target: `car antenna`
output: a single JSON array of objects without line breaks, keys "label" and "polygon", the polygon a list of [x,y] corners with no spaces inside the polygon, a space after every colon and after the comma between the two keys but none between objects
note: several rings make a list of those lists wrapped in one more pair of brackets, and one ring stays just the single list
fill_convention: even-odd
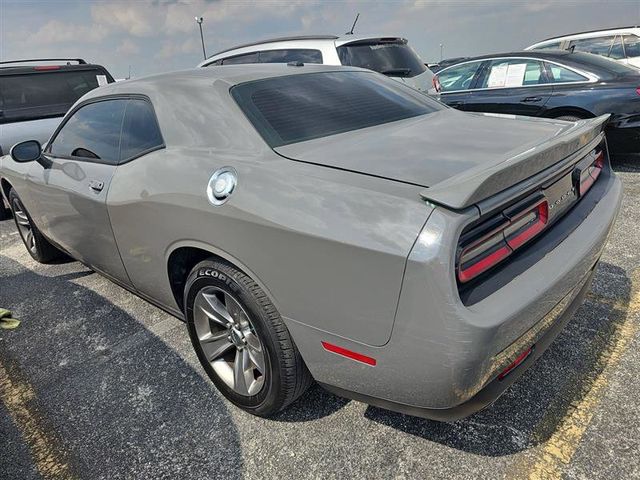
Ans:
[{"label": "car antenna", "polygon": [[360,13],[357,13],[357,14],[354,21],[352,26],[349,32],[346,32],[345,35],[353,35],[354,31],[354,29],[359,18]]}]

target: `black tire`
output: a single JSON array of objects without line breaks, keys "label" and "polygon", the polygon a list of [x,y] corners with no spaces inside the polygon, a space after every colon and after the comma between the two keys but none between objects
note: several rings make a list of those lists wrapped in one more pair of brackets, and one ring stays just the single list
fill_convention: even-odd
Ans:
[{"label": "black tire", "polygon": [[564,115],[556,117],[555,118],[555,119],[573,122],[574,122],[584,119],[580,117],[573,115]]},{"label": "black tire", "polygon": [[[263,290],[247,275],[228,264],[211,259],[201,262],[195,266],[187,278],[184,295],[185,312],[190,338],[201,364],[220,392],[235,405],[252,414],[259,416],[270,416],[285,408],[301,396],[313,382],[312,378],[291,336],[280,315]],[[194,302],[199,292],[212,287],[218,289],[231,296],[247,314],[254,330],[263,347],[266,369],[263,387],[255,394],[250,396],[240,395],[226,384],[218,375],[206,357],[196,331],[194,320]]]},{"label": "black tire", "polygon": [[5,207],[5,202],[1,195],[0,196],[0,221],[6,220],[10,218],[11,218],[11,213],[10,209]]},{"label": "black tire", "polygon": [[[65,256],[62,252],[51,244],[41,233],[35,225],[31,217],[22,203],[19,197],[13,188],[9,191],[9,202],[16,226],[19,232],[25,246],[30,255],[37,261],[45,264]],[[34,241],[32,243],[25,232],[25,228],[19,224],[20,219],[24,220],[25,215]],[[15,211],[24,212],[24,216],[18,217]]]}]

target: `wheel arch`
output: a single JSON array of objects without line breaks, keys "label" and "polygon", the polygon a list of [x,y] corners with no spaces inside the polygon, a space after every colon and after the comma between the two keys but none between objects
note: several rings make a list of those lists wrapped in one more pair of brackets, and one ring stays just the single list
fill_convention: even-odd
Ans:
[{"label": "wheel arch", "polygon": [[249,268],[238,259],[224,251],[210,245],[199,242],[181,242],[169,248],[166,258],[167,273],[171,291],[180,311],[184,313],[184,288],[186,284],[186,280],[194,266],[204,260],[209,259],[225,263],[241,271],[248,276],[259,285],[279,312],[282,313],[280,306],[263,281]]},{"label": "wheel arch", "polygon": [[587,118],[594,118],[597,116],[589,111],[585,109],[578,107],[566,107],[557,107],[549,110],[544,113],[544,117],[549,118],[556,118],[562,116],[568,115],[577,116],[584,119]]}]

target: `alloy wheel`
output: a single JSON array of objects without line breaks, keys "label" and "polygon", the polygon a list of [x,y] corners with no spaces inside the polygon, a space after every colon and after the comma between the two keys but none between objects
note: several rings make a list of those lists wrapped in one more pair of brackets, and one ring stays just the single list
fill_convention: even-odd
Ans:
[{"label": "alloy wheel", "polygon": [[199,291],[194,300],[193,312],[194,324],[200,346],[207,360],[217,375],[227,386],[240,395],[250,396],[258,394],[265,383],[265,356],[262,344],[257,336],[246,312],[237,300],[228,293],[216,287],[208,286]]},{"label": "alloy wheel", "polygon": [[12,204],[15,220],[20,234],[23,239],[26,246],[31,253],[36,253],[36,245],[34,233],[30,220],[23,206],[18,198],[14,198]]}]

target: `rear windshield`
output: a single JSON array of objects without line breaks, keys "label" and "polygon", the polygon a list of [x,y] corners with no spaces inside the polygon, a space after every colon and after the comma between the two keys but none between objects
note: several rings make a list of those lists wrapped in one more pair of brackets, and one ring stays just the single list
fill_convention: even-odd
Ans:
[{"label": "rear windshield", "polygon": [[40,72],[0,76],[0,124],[60,116],[64,115],[71,106],[84,94],[97,87],[99,83],[112,81],[102,71],[96,70],[62,71]]},{"label": "rear windshield", "polygon": [[426,66],[404,39],[389,41],[364,41],[343,45],[337,48],[338,54],[343,65],[355,66],[372,70],[392,76],[405,77],[411,77],[421,74],[426,70]]},{"label": "rear windshield", "polygon": [[324,72],[272,78],[241,84],[231,89],[231,94],[257,130],[271,147],[275,147],[328,136],[427,114],[446,107],[422,94],[395,81],[373,73],[361,72]]}]

